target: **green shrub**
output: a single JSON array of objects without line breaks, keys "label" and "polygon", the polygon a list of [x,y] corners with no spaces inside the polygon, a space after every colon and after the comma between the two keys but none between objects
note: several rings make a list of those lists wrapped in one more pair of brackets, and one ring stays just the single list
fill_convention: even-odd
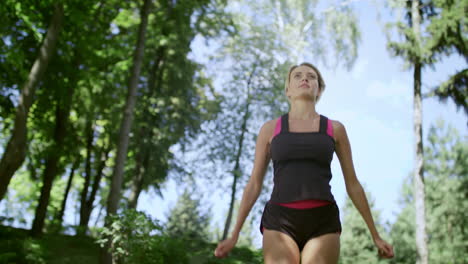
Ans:
[{"label": "green shrub", "polygon": [[103,247],[108,241],[112,241],[112,245],[110,249],[112,256],[120,263],[126,263],[130,264],[134,263],[161,264],[166,263],[168,264],[175,263],[179,264],[188,263],[187,249],[182,240],[180,240],[162,235],[162,227],[159,223],[143,213],[133,210],[126,210],[121,215],[113,216],[109,219],[110,225],[101,229],[99,233],[97,242]]}]

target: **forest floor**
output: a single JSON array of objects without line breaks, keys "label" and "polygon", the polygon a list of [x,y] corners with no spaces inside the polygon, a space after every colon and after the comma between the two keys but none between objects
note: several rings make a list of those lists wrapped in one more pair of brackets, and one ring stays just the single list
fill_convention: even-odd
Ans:
[{"label": "forest floor", "polygon": [[74,236],[59,234],[45,234],[39,238],[31,238],[29,235],[29,230],[22,229],[5,226],[0,226],[0,264],[24,264],[73,264],[77,263],[84,264],[91,264],[98,263],[99,247],[94,238],[86,236]]},{"label": "forest floor", "polygon": [[[82,236],[68,235],[56,233],[46,233],[38,238],[33,238],[29,235],[30,230],[23,229],[0,225],[0,264],[98,264],[100,247],[96,242],[96,239],[90,236]],[[159,261],[152,259],[147,260],[148,263],[175,263],[180,264],[179,261],[174,262],[174,259],[184,259],[179,257],[180,253],[186,257],[184,263],[195,264],[258,264],[263,263],[263,259],[261,250],[255,250],[242,246],[234,248],[229,257],[224,259],[216,259],[213,255],[213,251],[217,244],[202,241],[194,240],[190,243],[169,238],[165,238],[164,243],[160,241],[162,248],[151,253],[159,252],[162,257]],[[175,258],[175,254],[180,258]],[[166,248],[169,245],[170,249]]]}]

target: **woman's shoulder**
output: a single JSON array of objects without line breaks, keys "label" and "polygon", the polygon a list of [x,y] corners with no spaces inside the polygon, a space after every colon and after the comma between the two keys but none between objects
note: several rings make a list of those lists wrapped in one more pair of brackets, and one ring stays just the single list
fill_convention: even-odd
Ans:
[{"label": "woman's shoulder", "polygon": [[330,119],[329,119],[332,124],[333,128],[334,131],[343,129],[344,127],[343,123],[338,120]]},{"label": "woman's shoulder", "polygon": [[330,123],[331,122],[333,130],[333,136],[336,141],[338,141],[338,139],[346,133],[346,130],[344,125],[341,121],[337,120],[335,120],[329,119]]},{"label": "woman's shoulder", "polygon": [[267,132],[271,131],[275,131],[274,130],[278,121],[278,118],[274,118],[276,119],[272,119],[265,122],[262,126],[261,132],[263,130],[265,130]]},{"label": "woman's shoulder", "polygon": [[267,140],[268,141],[270,141],[272,136],[274,133],[276,127],[279,120],[279,118],[275,118],[267,121],[262,125],[258,136],[263,138]]}]

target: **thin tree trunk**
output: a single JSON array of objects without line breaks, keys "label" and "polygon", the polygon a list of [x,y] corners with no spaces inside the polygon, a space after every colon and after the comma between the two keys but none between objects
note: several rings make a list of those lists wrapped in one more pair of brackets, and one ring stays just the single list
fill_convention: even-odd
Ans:
[{"label": "thin tree trunk", "polygon": [[[151,0],[145,0],[141,12],[141,22],[139,26],[138,35],[132,70],[129,85],[128,93],[124,110],[124,114],[119,133],[119,138],[114,170],[111,181],[110,191],[107,202],[107,209],[106,226],[109,226],[108,217],[115,214],[120,200],[125,161],[126,161],[130,129],[132,124],[134,107],[136,100],[137,87],[141,68],[144,50],[146,32],[148,21],[148,17],[151,7]],[[113,261],[112,255],[108,252],[111,247],[111,243],[106,243],[104,247],[101,250],[100,264],[111,264]]]},{"label": "thin tree trunk", "polygon": [[99,189],[100,183],[103,176],[105,165],[109,157],[110,149],[110,144],[103,152],[99,165],[98,169],[96,171],[97,174],[94,180],[92,185],[90,194],[87,198],[82,205],[83,210],[80,210],[80,228],[78,234],[85,234],[88,228],[89,219],[94,208],[93,206],[97,192]]},{"label": "thin tree trunk", "polygon": [[145,184],[145,172],[149,165],[150,156],[149,152],[145,151],[143,159],[139,173],[140,174],[137,181],[134,182],[134,186],[132,188],[132,192],[130,196],[129,203],[129,207],[135,209],[137,208],[138,200],[141,193]]},{"label": "thin tree trunk", "polygon": [[[425,210],[425,191],[423,169],[423,150],[422,127],[422,110],[421,87],[421,71],[422,65],[420,61],[416,61],[414,65],[414,126],[415,144],[416,158],[414,176],[414,191],[416,215],[416,243],[418,255],[417,264],[428,264],[428,255]],[[413,0],[411,10],[413,32],[416,37],[419,48],[419,52],[421,52],[420,27],[421,22],[420,11],[420,4],[419,0]]]},{"label": "thin tree trunk", "polygon": [[418,254],[418,264],[427,264],[428,262],[427,235],[426,233],[425,193],[424,173],[423,164],[424,166],[423,153],[422,128],[422,111],[421,88],[421,64],[415,64],[414,77],[414,126],[415,144],[416,158],[414,176],[414,191],[415,197],[416,219],[416,242]]},{"label": "thin tree trunk", "polygon": [[128,207],[132,209],[136,209],[139,195],[141,191],[143,183],[143,177],[142,160],[137,158],[136,162],[135,175],[134,175],[129,198]]},{"label": "thin tree trunk", "polygon": [[70,85],[67,97],[63,100],[58,100],[56,108],[56,127],[54,133],[54,144],[53,149],[50,153],[46,161],[43,179],[43,185],[41,189],[41,192],[31,231],[32,236],[41,236],[44,224],[51,191],[53,183],[59,169],[59,160],[62,155],[62,145],[66,136],[66,132],[74,89],[74,85]]},{"label": "thin tree trunk", "polygon": [[128,207],[132,209],[136,209],[137,207],[139,196],[141,193],[143,185],[143,176],[141,172],[140,172],[137,178],[136,176],[132,186],[131,193],[129,199],[129,203]]},{"label": "thin tree trunk", "polygon": [[255,72],[255,67],[251,74],[247,83],[247,91],[248,89],[247,95],[246,106],[241,127],[241,132],[240,137],[238,143],[238,150],[236,154],[236,159],[234,168],[233,173],[233,182],[231,192],[231,199],[227,218],[226,219],[222,240],[224,240],[227,238],[229,230],[232,220],[233,211],[235,202],[235,197],[237,190],[237,183],[238,179],[241,175],[240,168],[239,170],[240,164],[240,159],[242,152],[242,148],[245,134],[247,130],[247,123],[250,116],[249,105],[250,107],[250,87],[252,78]]},{"label": "thin tree trunk", "polygon": [[99,206],[98,214],[97,214],[94,224],[94,226],[97,226],[101,217],[104,206],[100,205],[102,206]]},{"label": "thin tree trunk", "polygon": [[54,8],[54,13],[45,38],[40,49],[39,56],[35,61],[26,81],[22,88],[15,116],[14,127],[12,131],[12,135],[8,142],[0,162],[0,202],[5,195],[11,179],[16,171],[21,165],[25,159],[27,146],[27,121],[29,110],[32,104],[36,86],[42,78],[43,75],[55,50],[62,24],[63,16],[63,8],[61,4],[56,4]]},{"label": "thin tree trunk", "polygon": [[89,186],[91,183],[92,172],[91,167],[91,159],[93,147],[94,133],[93,129],[93,125],[92,110],[91,111],[90,116],[88,116],[86,127],[86,152],[85,175],[85,179],[82,191],[80,197],[80,217],[79,226],[77,230],[77,235],[84,234],[87,228],[87,221],[84,225],[85,220],[88,209],[86,205],[87,203]]},{"label": "thin tree trunk", "polygon": [[75,171],[79,164],[80,160],[79,158],[76,158],[74,163],[73,164],[70,172],[69,175],[66,188],[63,199],[61,204],[61,208],[59,212],[56,217],[56,219],[58,223],[58,227],[62,227],[64,213],[66,208],[66,204],[71,187]]}]

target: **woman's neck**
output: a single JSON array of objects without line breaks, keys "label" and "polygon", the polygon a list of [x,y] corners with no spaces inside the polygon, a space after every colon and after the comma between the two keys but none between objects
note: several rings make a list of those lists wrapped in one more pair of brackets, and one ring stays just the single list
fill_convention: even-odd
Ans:
[{"label": "woman's neck", "polygon": [[316,118],[319,114],[316,112],[315,107],[315,103],[310,101],[296,100],[298,101],[293,101],[291,104],[291,108],[289,114],[290,119],[308,120]]}]

